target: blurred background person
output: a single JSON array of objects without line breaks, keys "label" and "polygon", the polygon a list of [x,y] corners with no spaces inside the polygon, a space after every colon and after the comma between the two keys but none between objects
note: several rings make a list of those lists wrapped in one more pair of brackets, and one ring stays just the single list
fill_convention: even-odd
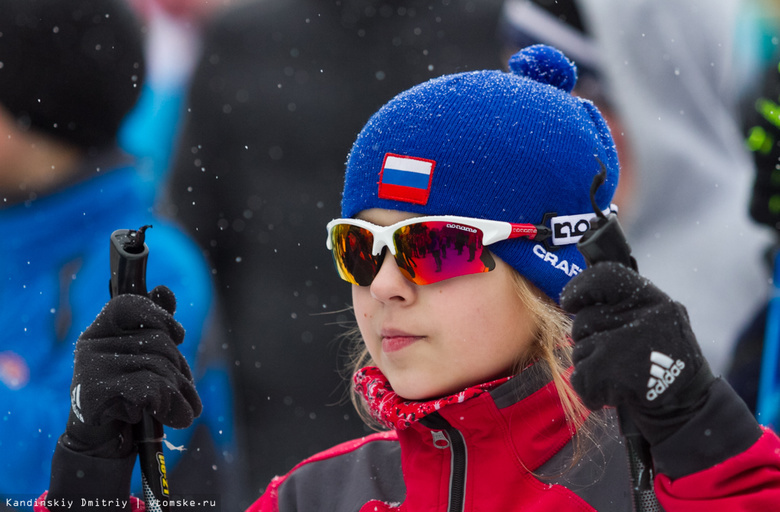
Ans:
[{"label": "blurred background person", "polygon": [[47,485],[52,452],[68,416],[69,393],[75,340],[109,299],[109,237],[114,230],[153,225],[146,237],[150,250],[148,277],[149,289],[161,283],[176,291],[180,301],[176,317],[187,329],[188,341],[181,348],[193,368],[206,408],[195,428],[179,431],[167,429],[167,441],[187,451],[169,450],[166,455],[171,488],[180,493],[215,494],[231,489],[237,472],[233,467],[230,480],[221,480],[222,470],[232,465],[235,453],[230,383],[222,348],[211,335],[218,334],[209,269],[197,245],[173,224],[153,214],[132,159],[118,147],[116,135],[123,118],[134,105],[144,82],[145,72],[140,24],[123,0],[7,0],[0,11],[0,235],[5,249],[0,253],[3,285],[0,289],[0,402],[4,408],[0,425],[0,495],[35,498],[41,487]]},{"label": "blurred background person", "polygon": [[756,291],[767,288],[767,275],[761,257],[771,239],[747,214],[754,168],[739,128],[738,100],[742,77],[734,77],[734,51],[739,2],[731,0],[677,2],[664,0],[626,2],[585,0],[507,0],[502,18],[503,34],[516,45],[529,38],[541,39],[570,53],[587,75],[592,67],[600,78],[595,93],[581,88],[579,93],[604,107],[616,140],[621,161],[621,180],[630,180],[617,197],[622,224],[642,274],[654,281],[674,298],[685,304],[705,355],[716,373],[723,373],[728,366],[736,338],[764,296]]},{"label": "blurred background person", "polygon": [[[778,167],[780,160],[780,123],[778,119],[780,96],[780,7],[777,3],[763,0],[751,0],[743,3],[740,37],[738,41],[739,52],[745,62],[746,72],[756,71],[759,79],[747,83],[741,98],[741,119],[747,146],[751,152],[756,167],[750,204],[750,215],[773,238],[773,244],[767,248],[766,273],[771,279],[770,284],[755,291],[763,300],[751,322],[740,335],[727,375],[730,383],[756,414],[767,414],[778,419],[778,406],[758,408],[760,381],[765,379],[761,393],[770,395],[780,388],[780,384],[763,373],[772,371],[770,366],[762,367],[769,352],[765,347],[777,334],[767,329],[769,317],[777,322],[777,311],[769,312],[768,303],[776,296],[779,283],[775,280],[777,251],[780,247],[780,179]],[[780,369],[780,360],[774,362],[776,370]],[[768,421],[773,419],[759,416],[759,420]]]},{"label": "blurred background person", "polygon": [[323,248],[326,222],[338,216],[344,165],[351,142],[372,113],[401,90],[432,77],[465,70],[503,67],[497,30],[501,0],[431,2],[415,0],[267,0],[235,6],[219,12],[204,33],[203,53],[193,76],[183,129],[168,188],[168,207],[207,251],[224,307],[238,391],[236,399],[253,488],[248,500],[253,499],[278,471],[284,471],[306,456],[367,431],[346,400],[346,388],[334,368],[345,361],[337,340],[347,322],[353,321],[349,295],[332,269],[332,258]]}]

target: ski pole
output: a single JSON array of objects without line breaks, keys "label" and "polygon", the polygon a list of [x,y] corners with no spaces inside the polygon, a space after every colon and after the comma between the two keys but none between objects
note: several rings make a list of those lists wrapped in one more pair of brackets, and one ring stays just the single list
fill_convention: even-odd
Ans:
[{"label": "ski pole", "polygon": [[[591,228],[578,242],[577,247],[584,257],[588,266],[604,261],[619,262],[635,270],[639,270],[636,261],[631,254],[631,250],[615,214],[611,213],[607,216],[599,208],[595,201],[595,193],[606,177],[606,168],[600,160],[601,172],[595,176],[591,186],[590,197],[596,218],[591,223]],[[649,445],[623,407],[618,407],[617,411],[620,430],[625,439],[629,463],[629,473],[632,489],[633,511],[638,512],[659,512],[663,510],[658,501],[653,488],[654,473]]]},{"label": "ski pole", "polygon": [[[148,411],[144,411],[142,421],[133,426],[133,435],[138,447],[142,481],[142,488],[146,509],[152,512],[169,512],[167,501],[170,496],[162,445],[163,435],[163,426]],[[146,269],[149,250],[144,242],[146,229],[152,226],[144,226],[137,230],[115,230],[110,237],[110,259],[111,275],[109,286],[111,298],[124,293],[147,295],[146,278]]]}]

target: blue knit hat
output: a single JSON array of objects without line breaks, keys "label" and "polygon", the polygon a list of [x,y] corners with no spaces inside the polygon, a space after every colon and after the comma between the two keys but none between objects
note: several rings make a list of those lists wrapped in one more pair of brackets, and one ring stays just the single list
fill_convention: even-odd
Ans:
[{"label": "blue knit hat", "polygon": [[[605,166],[607,175],[594,200],[603,211],[608,208],[618,180],[619,165],[614,143],[604,118],[590,101],[570,95],[577,79],[576,66],[557,49],[544,45],[534,45],[521,50],[509,59],[510,72],[478,71],[443,76],[421,84],[396,96],[373,115],[358,136],[348,158],[342,204],[342,217],[352,217],[365,209],[378,208],[410,212],[425,215],[455,215],[548,226],[556,236],[544,242],[521,239],[509,240],[490,245],[488,249],[556,301],[566,283],[586,265],[574,242],[581,236],[583,218],[594,217],[589,191],[594,178]],[[388,162],[405,164],[410,179],[399,184],[383,171]]]}]

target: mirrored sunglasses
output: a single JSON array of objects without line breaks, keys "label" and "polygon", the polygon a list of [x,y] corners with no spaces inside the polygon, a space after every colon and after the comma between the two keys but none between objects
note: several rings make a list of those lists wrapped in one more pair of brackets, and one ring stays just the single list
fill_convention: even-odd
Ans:
[{"label": "mirrored sunglasses", "polygon": [[385,248],[389,250],[402,274],[410,281],[419,285],[431,284],[454,277],[491,271],[497,265],[487,246],[500,241],[518,238],[536,239],[549,236],[549,230],[543,226],[525,223],[521,224],[455,216],[427,216],[408,219],[389,226],[379,226],[360,219],[336,219],[327,224],[328,234],[327,247],[331,250],[339,276],[346,281],[359,286],[369,286],[379,271],[384,258]]}]

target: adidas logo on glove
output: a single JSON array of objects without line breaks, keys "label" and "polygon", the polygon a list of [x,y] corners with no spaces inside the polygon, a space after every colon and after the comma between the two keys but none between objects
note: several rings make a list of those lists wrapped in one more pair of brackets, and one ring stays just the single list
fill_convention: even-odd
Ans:
[{"label": "adidas logo on glove", "polygon": [[81,410],[80,398],[81,384],[78,384],[72,389],[71,394],[71,408],[76,417],[84,424],[84,419]]},{"label": "adidas logo on glove", "polygon": [[675,361],[670,357],[659,352],[653,351],[650,356],[651,365],[650,372],[651,375],[648,381],[648,390],[646,397],[648,401],[653,401],[666,391],[676,379],[685,367],[685,363],[679,359]]}]

